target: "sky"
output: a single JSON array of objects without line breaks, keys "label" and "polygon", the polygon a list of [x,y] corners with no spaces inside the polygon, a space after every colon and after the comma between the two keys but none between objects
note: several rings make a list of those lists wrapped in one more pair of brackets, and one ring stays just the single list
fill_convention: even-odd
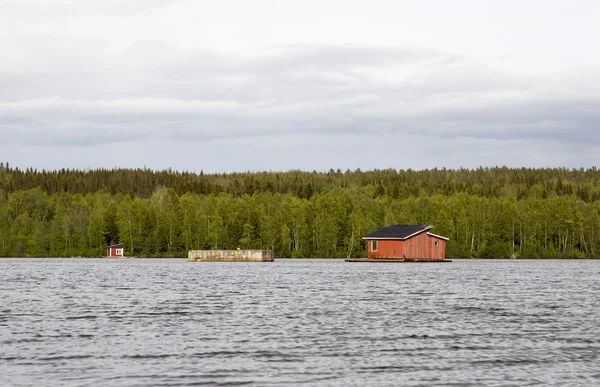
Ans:
[{"label": "sky", "polygon": [[216,173],[240,171],[343,170],[503,167],[597,167],[600,150],[600,4],[597,0],[487,0],[251,0],[0,0],[0,159],[14,167],[43,169],[146,168]]}]

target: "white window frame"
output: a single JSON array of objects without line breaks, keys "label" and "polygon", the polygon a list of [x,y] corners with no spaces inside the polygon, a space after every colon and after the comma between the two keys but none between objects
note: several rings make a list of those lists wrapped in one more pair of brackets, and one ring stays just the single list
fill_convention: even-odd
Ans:
[{"label": "white window frame", "polygon": [[121,248],[117,249],[115,251],[116,256],[117,255],[123,255],[123,249]]},{"label": "white window frame", "polygon": [[371,240],[371,251],[376,252],[378,247],[378,241],[376,240]]}]

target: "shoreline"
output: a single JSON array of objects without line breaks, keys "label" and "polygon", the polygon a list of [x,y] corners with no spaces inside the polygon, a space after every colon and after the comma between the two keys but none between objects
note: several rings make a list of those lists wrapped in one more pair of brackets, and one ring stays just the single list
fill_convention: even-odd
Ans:
[{"label": "shoreline", "polygon": [[[0,257],[0,260],[5,259],[100,259],[113,261],[118,260],[145,259],[145,260],[158,259],[188,259],[185,257],[117,257],[84,257],[80,256],[74,257],[38,257],[40,256],[33,257],[24,257]],[[544,258],[467,258],[447,257],[446,260],[483,260],[496,261],[500,260],[515,261],[529,261],[558,260],[600,260],[600,258],[583,257],[581,258],[562,258],[558,257]],[[349,258],[337,257],[275,257],[274,260],[346,260]],[[350,258],[353,259],[360,259],[358,258]]]}]

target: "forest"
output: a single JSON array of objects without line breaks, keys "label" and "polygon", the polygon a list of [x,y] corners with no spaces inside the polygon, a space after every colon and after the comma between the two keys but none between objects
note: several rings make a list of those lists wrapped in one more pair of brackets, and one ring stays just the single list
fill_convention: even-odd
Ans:
[{"label": "forest", "polygon": [[92,257],[105,255],[107,244],[125,243],[125,255],[143,257],[185,257],[189,249],[273,249],[276,257],[360,257],[366,255],[366,244],[361,237],[390,223],[432,224],[434,233],[448,237],[447,256],[453,258],[600,258],[600,172],[597,168],[581,169],[549,168],[545,169],[497,167],[471,169],[387,170],[255,172],[212,174],[147,169],[41,170],[12,168],[9,163],[0,163],[0,257]]}]

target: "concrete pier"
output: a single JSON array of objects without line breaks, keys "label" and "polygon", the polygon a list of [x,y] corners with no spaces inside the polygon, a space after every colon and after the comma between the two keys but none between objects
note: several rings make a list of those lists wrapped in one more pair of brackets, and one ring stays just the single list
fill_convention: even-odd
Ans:
[{"label": "concrete pier", "polygon": [[193,262],[274,262],[273,250],[190,250],[188,253],[188,261]]}]

